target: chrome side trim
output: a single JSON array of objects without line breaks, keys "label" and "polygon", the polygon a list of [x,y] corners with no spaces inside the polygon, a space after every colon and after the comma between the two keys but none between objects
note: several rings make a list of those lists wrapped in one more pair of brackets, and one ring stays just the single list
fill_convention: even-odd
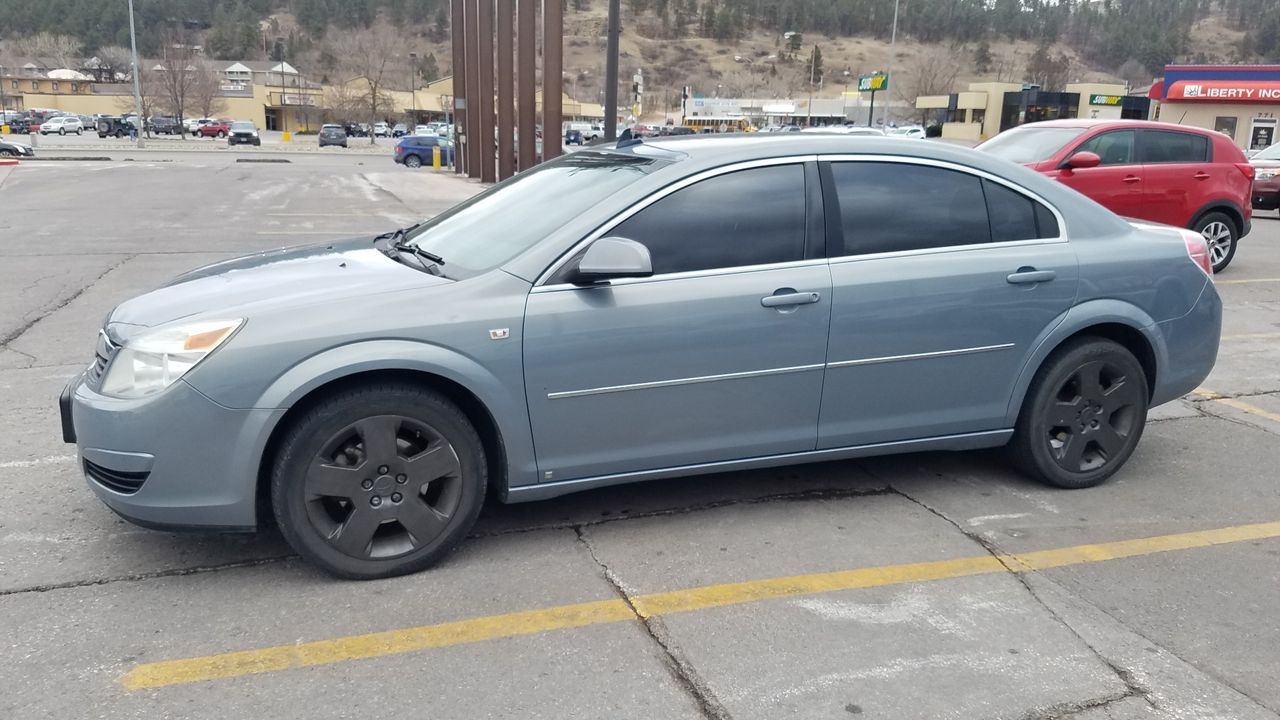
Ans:
[{"label": "chrome side trim", "polygon": [[[719,175],[741,170],[777,165],[798,164],[815,161],[818,156],[812,153],[784,156],[738,162],[703,171],[681,179],[654,192],[615,215],[581,240],[563,254],[538,277],[534,284],[534,291],[546,284],[548,279],[554,276],[566,262],[589,243],[605,235],[618,225],[652,204],[677,191],[702,180]],[[677,274],[662,276],[654,276],[662,278],[673,277]],[[576,287],[571,285],[562,285],[557,288]],[[723,270],[739,270],[742,268],[727,268]]]},{"label": "chrome side trim", "polygon": [[595,388],[547,393],[547,398],[552,400],[648,389],[660,388],[757,377],[795,373],[823,369],[825,365],[820,363],[807,365],[693,377],[610,386]]},{"label": "chrome side trim", "polygon": [[[823,257],[802,260],[746,266],[740,266],[674,273],[670,273],[641,278],[625,278],[610,280],[608,285],[603,287],[610,287],[697,278],[795,268],[826,265],[829,261]],[[536,286],[529,292],[533,294],[589,289],[595,286],[580,286],[567,283]]]},{"label": "chrome side trim", "polygon": [[953,253],[1007,248],[1024,246],[1055,245],[1067,243],[1065,239],[1040,239],[971,244],[898,251],[891,251],[834,257],[830,258],[830,265],[836,265],[890,258],[906,257],[926,255],[942,255]]},{"label": "chrome side trim", "polygon": [[522,502],[547,499],[584,490],[641,481],[815,462],[881,455],[937,450],[960,451],[1001,446],[1010,439],[1014,432],[1011,428],[931,437],[911,440],[885,442],[717,462],[704,463],[512,487],[507,490],[507,502]]},{"label": "chrome side trim", "polygon": [[885,363],[919,359],[956,356],[996,351],[1014,347],[1014,343],[1005,343],[1003,344],[919,353],[849,360],[827,363],[826,368],[835,368]]}]

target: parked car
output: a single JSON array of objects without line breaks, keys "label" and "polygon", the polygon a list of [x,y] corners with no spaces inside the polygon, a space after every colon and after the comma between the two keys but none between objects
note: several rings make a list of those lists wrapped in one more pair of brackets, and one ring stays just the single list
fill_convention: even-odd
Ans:
[{"label": "parked car", "polygon": [[1251,193],[1255,169],[1226,134],[1181,125],[1133,120],[1058,120],[1028,124],[1006,131],[980,145],[978,149],[1030,167],[1082,193],[1119,215],[1193,229],[1203,234],[1209,244],[1214,272],[1222,271],[1233,259],[1239,240],[1251,231]]},{"label": "parked car", "polygon": [[408,134],[408,130],[407,126],[403,123],[398,123],[394,125],[392,132],[392,137],[397,138]]},{"label": "parked car", "polygon": [[204,123],[199,125],[194,133],[196,137],[205,138],[215,137],[220,139],[225,137],[230,133],[232,121],[225,119],[219,119]]},{"label": "parked car", "polygon": [[318,145],[322,148],[328,146],[339,146],[344,148],[348,148],[347,134],[343,126],[335,124],[326,124],[322,126],[318,135]]},{"label": "parked car", "polygon": [[568,130],[578,130],[582,135],[585,142],[590,142],[598,138],[603,137],[604,132],[602,126],[598,124],[589,122],[569,122],[566,128]]},{"label": "parked car", "polygon": [[[193,271],[108,313],[91,365],[68,384],[60,399],[64,440],[76,443],[87,484],[114,512],[150,528],[253,529],[270,516],[296,552],[331,573],[352,578],[386,577],[429,567],[465,537],[489,494],[513,503],[628,482],[897,452],[1009,446],[1017,466],[1044,483],[1066,489],[1096,486],[1125,466],[1141,437],[1149,409],[1193,391],[1215,365],[1222,311],[1203,235],[1183,229],[1127,222],[1063,185],[987,154],[941,143],[814,135],[721,142],[675,139],[585,149],[534,167],[424,222],[381,235],[262,253]],[[826,229],[821,245],[806,243],[814,227]]]},{"label": "parked car", "polygon": [[567,145],[584,145],[584,140],[581,131],[576,129],[569,129],[565,131],[564,143]]},{"label": "parked car", "polygon": [[62,135],[73,133],[80,136],[83,132],[83,126],[78,116],[57,116],[48,118],[43,121],[40,126],[39,131],[40,135],[47,135],[51,133]]},{"label": "parked car", "polygon": [[179,134],[179,124],[176,118],[160,116],[158,117],[152,117],[149,122],[149,131],[155,134],[163,134],[170,135]]},{"label": "parked car", "polygon": [[1255,174],[1252,191],[1252,209],[1266,211],[1280,209],[1280,143],[1271,146],[1254,154],[1250,161],[1255,169]]},{"label": "parked car", "polygon": [[216,122],[213,118],[192,118],[185,120],[186,131],[191,134],[197,134],[199,127]]},{"label": "parked car", "polygon": [[922,139],[926,137],[926,132],[924,127],[920,125],[909,125],[905,126],[901,126],[890,129],[887,134],[896,137],[904,137],[909,138]]},{"label": "parked car", "polygon": [[692,129],[684,126],[664,126],[658,133],[659,136],[670,136],[693,135],[694,133]]},{"label": "parked car", "polygon": [[412,135],[401,138],[394,148],[393,157],[394,162],[413,168],[433,164],[433,148],[437,146],[441,147],[441,162],[446,165],[452,163],[453,151],[453,144],[450,140],[434,135]]},{"label": "parked car", "polygon": [[369,126],[361,123],[346,123],[341,126],[348,137],[368,137]]},{"label": "parked car", "polygon": [[391,131],[387,123],[383,122],[379,122],[374,125],[373,131],[375,136],[380,137],[388,137]]},{"label": "parked car", "polygon": [[125,118],[121,117],[104,116],[97,119],[96,124],[96,131],[99,138],[113,137],[120,138],[130,135],[133,127]]},{"label": "parked car", "polygon": [[0,157],[10,158],[17,157],[35,157],[35,153],[32,147],[28,145],[11,141],[0,136]]},{"label": "parked car", "polygon": [[419,136],[436,135],[435,130],[430,126],[426,124],[415,125],[413,134]]},{"label": "parked car", "polygon": [[261,147],[261,140],[258,130],[253,122],[249,121],[236,121],[231,123],[230,127],[230,131],[227,136],[228,146],[232,146],[242,144],[247,144]]}]

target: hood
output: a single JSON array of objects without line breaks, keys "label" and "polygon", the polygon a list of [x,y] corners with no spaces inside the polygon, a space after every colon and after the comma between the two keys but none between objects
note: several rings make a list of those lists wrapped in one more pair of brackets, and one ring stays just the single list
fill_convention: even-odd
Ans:
[{"label": "hood", "polygon": [[153,326],[192,316],[209,315],[250,318],[257,313],[310,304],[328,303],[345,298],[448,283],[448,279],[431,275],[393,260],[374,247],[372,239],[362,238],[336,243],[325,243],[281,249],[238,258],[203,267],[179,276],[165,286],[122,303],[111,314],[108,320],[120,338],[132,334],[128,326]]}]

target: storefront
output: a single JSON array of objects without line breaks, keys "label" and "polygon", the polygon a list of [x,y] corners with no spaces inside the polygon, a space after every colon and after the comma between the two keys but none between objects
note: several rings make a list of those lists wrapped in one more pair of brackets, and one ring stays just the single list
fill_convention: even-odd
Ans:
[{"label": "storefront", "polygon": [[1125,85],[1085,83],[1068,84],[1062,91],[1049,91],[1016,83],[988,82],[969,84],[968,91],[939,96],[923,96],[917,99],[916,107],[927,121],[941,122],[943,138],[971,142],[979,142],[1007,129],[1027,123],[1060,119],[1146,119],[1149,115],[1151,102],[1147,97],[1127,95]]},{"label": "storefront", "polygon": [[1164,81],[1151,87],[1150,96],[1160,103],[1158,119],[1166,122],[1196,126],[1221,132],[1231,137],[1237,145],[1246,150],[1262,149],[1276,143],[1280,113],[1280,66],[1167,66]]}]

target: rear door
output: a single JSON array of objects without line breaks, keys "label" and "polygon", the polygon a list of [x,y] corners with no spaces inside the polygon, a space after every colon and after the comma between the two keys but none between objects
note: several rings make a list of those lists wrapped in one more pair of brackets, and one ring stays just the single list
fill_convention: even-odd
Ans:
[{"label": "rear door", "polygon": [[1189,132],[1144,129],[1139,132],[1139,155],[1143,168],[1143,201],[1147,214],[1143,218],[1185,228],[1192,220],[1194,215],[1211,200],[1231,194],[1227,172],[1240,173],[1233,165],[1225,163],[1215,165],[1211,162],[1209,137]]},{"label": "rear door", "polygon": [[873,160],[834,159],[823,168],[828,227],[838,228],[839,237],[829,239],[833,288],[831,335],[819,428],[819,449],[1005,429],[1014,384],[1038,338],[1058,322],[1075,300],[1078,281],[1077,259],[1061,230],[1061,220],[1048,206],[1023,190],[958,166],[907,159]]},{"label": "rear door", "polygon": [[1063,168],[1052,173],[1059,181],[1123,216],[1154,220],[1144,206],[1144,170],[1137,157],[1137,131],[1132,129],[1103,131],[1081,142],[1068,156],[1087,151],[1097,154],[1101,159],[1100,165],[1092,168],[1073,169]]}]

